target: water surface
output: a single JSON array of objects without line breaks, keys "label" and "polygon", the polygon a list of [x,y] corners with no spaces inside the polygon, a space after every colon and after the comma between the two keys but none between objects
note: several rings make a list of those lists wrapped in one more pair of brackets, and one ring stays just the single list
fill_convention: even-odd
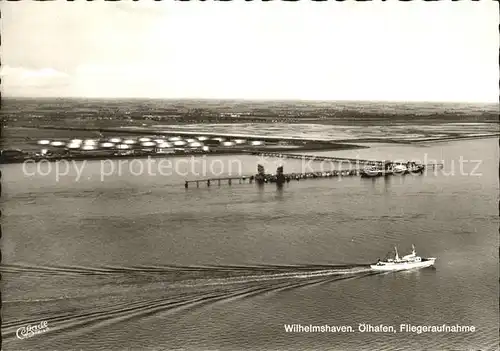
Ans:
[{"label": "water surface", "polygon": [[[380,145],[367,149],[327,152],[339,156],[373,158],[431,158],[444,161],[444,171],[417,176],[364,179],[353,177],[293,181],[279,189],[274,185],[239,184],[183,189],[184,180],[204,177],[189,173],[189,160],[175,159],[187,175],[155,176],[144,174],[136,176],[128,168],[100,179],[101,162],[87,162],[78,181],[74,170],[56,180],[55,175],[26,177],[21,165],[2,165],[2,256],[3,341],[5,350],[54,349],[116,350],[127,349],[244,350],[310,349],[321,350],[445,350],[496,349],[498,344],[498,153],[496,140],[484,139],[409,146]],[[356,329],[359,323],[395,325],[410,323],[416,325],[475,325],[475,334],[285,333],[284,324],[351,325]],[[435,269],[383,274],[369,272],[368,264],[385,255],[395,244],[404,252],[414,243],[420,255],[438,257]],[[252,156],[224,156],[212,171],[220,172],[230,160],[238,159],[243,174],[253,174],[257,163],[263,162],[270,171],[283,162],[287,172],[298,171],[305,166],[297,160],[258,159]],[[51,331],[26,340],[16,339],[15,332],[19,327],[46,319]],[[460,175],[458,161],[467,160]]]}]

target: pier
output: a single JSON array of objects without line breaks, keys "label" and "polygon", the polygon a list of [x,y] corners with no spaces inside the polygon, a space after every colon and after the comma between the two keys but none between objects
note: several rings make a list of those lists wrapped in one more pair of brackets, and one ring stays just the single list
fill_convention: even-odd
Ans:
[{"label": "pier", "polygon": [[[347,158],[328,156],[323,156],[303,154],[294,154],[275,152],[251,152],[252,155],[264,156],[271,157],[287,159],[296,159],[309,160],[321,162],[326,161],[355,163],[359,166],[385,166],[386,164],[403,163],[408,163],[406,162],[398,162],[387,160],[382,161],[380,160],[373,160],[354,158]],[[428,168],[443,167],[443,163],[430,163],[422,165]]]},{"label": "pier", "polygon": [[355,158],[347,158],[328,156],[322,156],[302,154],[294,154],[275,152],[251,152],[252,155],[265,156],[269,157],[282,158],[297,159],[310,160],[322,162],[323,161],[346,162],[353,163],[357,163],[365,165],[382,165],[387,162],[393,162],[391,161],[385,161],[371,160]]},{"label": "pier", "polygon": [[274,183],[279,184],[288,183],[293,180],[298,181],[305,179],[328,178],[336,177],[355,176],[359,175],[359,170],[336,170],[324,172],[289,173],[288,174],[282,173],[282,167],[279,167],[276,175],[263,173],[263,168],[259,168],[259,173],[255,175],[249,176],[226,177],[218,178],[210,178],[194,180],[186,180],[184,186],[188,190],[189,185],[195,183],[198,189],[202,183],[209,187],[213,184],[220,186],[223,184],[232,185],[232,181],[238,181],[239,184],[245,183],[248,180],[249,185],[254,182],[261,184],[266,183]]},{"label": "pier", "polygon": [[[403,172],[397,172],[391,168],[394,162],[388,161],[375,161],[329,157],[320,157],[319,160],[326,159],[335,161],[340,160],[349,161],[354,160],[357,162],[366,162],[365,165],[370,165],[379,166],[380,170],[375,174],[367,174],[367,171],[359,167],[346,169],[300,173],[283,173],[283,166],[278,167],[275,174],[266,174],[263,165],[257,165],[257,174],[249,176],[239,176],[216,178],[212,178],[193,180],[186,180],[184,185],[187,190],[190,184],[195,183],[197,188],[201,187],[199,183],[204,184],[209,188],[215,182],[219,187],[223,182],[228,185],[232,185],[233,180],[241,184],[246,182],[253,183],[254,181],[259,184],[270,183],[276,183],[278,186],[284,183],[288,183],[293,180],[298,181],[302,179],[329,178],[335,177],[358,176],[365,177],[388,176],[395,174],[422,174],[426,168],[443,167],[443,164],[437,164],[417,165],[416,163],[408,161],[407,163],[419,167],[414,168],[410,168]],[[298,158],[309,157],[315,161],[318,157],[310,155],[277,154],[284,157]],[[267,153],[264,155],[274,155],[274,153]]]}]

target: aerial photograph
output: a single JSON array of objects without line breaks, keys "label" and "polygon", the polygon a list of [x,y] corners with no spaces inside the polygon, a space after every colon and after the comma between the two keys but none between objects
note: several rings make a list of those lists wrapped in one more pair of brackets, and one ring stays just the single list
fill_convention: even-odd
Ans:
[{"label": "aerial photograph", "polygon": [[473,351],[499,350],[499,68],[498,5],[496,1],[416,1],[211,0],[125,1],[1,1],[0,220],[1,349],[6,351],[141,350],[223,351],[258,350],[372,351],[379,350]]}]

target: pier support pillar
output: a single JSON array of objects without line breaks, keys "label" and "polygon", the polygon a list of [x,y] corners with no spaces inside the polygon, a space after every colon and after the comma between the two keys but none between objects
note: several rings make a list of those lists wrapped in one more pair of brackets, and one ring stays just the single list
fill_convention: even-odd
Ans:
[{"label": "pier support pillar", "polygon": [[209,178],[207,181],[207,187],[210,187],[210,183],[211,183]]},{"label": "pier support pillar", "polygon": [[218,180],[218,186],[222,185],[221,184],[221,180],[219,178]]},{"label": "pier support pillar", "polygon": [[228,179],[228,185],[231,185],[232,181],[231,179]]},{"label": "pier support pillar", "polygon": [[196,181],[197,187],[198,189],[199,187],[199,181]]},{"label": "pier support pillar", "polygon": [[185,185],[184,185],[187,190],[188,186],[189,182],[187,181],[185,181]]}]

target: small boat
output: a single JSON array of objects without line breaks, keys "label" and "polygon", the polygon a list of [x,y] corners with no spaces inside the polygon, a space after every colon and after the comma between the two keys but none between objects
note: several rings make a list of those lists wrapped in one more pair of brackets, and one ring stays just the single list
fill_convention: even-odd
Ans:
[{"label": "small boat", "polygon": [[397,248],[395,246],[395,255],[394,259],[388,259],[384,261],[379,260],[375,265],[370,266],[372,270],[379,271],[391,271],[406,270],[411,269],[428,267],[434,265],[436,258],[423,258],[416,255],[415,247],[412,244],[412,253],[404,256],[401,259],[398,254]]},{"label": "small boat", "polygon": [[384,174],[383,170],[375,166],[366,166],[360,173],[360,175],[363,177],[376,177],[381,176]]},{"label": "small boat", "polygon": [[408,168],[404,165],[402,164],[395,164],[393,168],[393,173],[398,174],[404,174],[408,172]]},{"label": "small boat", "polygon": [[369,165],[365,167],[360,171],[360,175],[363,177],[375,177],[392,175],[394,173],[393,170],[393,162],[389,161],[385,161],[385,163],[383,164],[373,165]]},{"label": "small boat", "polygon": [[421,164],[418,164],[414,162],[409,162],[406,167],[407,169],[405,173],[405,174],[410,173],[415,174],[419,173],[423,173],[425,169],[425,166]]},{"label": "small boat", "polygon": [[360,175],[363,177],[375,177],[393,175],[420,174],[423,173],[425,169],[424,165],[413,162],[401,163],[386,162],[384,166],[381,165],[377,166],[370,165],[361,170]]}]

